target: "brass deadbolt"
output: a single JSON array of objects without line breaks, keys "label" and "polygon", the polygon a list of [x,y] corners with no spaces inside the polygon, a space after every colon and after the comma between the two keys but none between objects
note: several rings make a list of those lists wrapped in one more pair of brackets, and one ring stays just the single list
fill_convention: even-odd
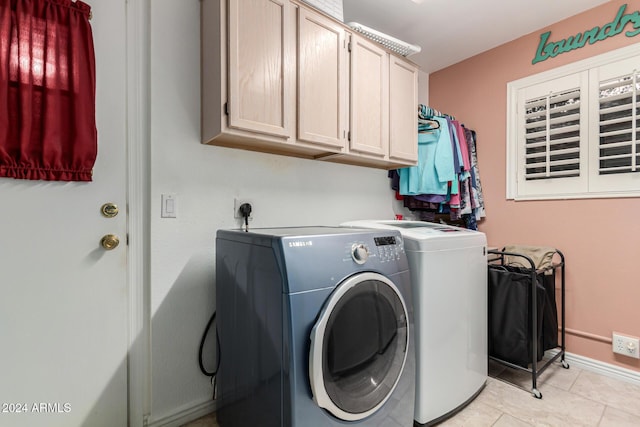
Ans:
[{"label": "brass deadbolt", "polygon": [[104,203],[106,204],[102,205],[101,210],[102,215],[108,218],[112,218],[118,215],[119,211],[119,210],[118,206],[114,203]]}]

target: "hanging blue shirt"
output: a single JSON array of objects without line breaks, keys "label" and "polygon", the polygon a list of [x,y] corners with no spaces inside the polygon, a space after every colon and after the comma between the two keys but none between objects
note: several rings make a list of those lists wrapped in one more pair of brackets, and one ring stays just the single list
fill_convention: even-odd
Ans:
[{"label": "hanging blue shirt", "polygon": [[440,124],[440,128],[434,131],[418,134],[418,165],[411,167],[398,169],[400,180],[399,193],[403,195],[434,194],[446,195],[448,191],[448,182],[456,180],[453,157],[454,156],[449,128],[448,124],[436,118]]}]

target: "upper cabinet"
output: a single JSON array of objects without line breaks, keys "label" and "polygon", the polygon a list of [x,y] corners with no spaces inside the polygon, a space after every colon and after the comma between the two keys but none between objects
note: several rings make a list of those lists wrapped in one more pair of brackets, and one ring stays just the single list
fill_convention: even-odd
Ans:
[{"label": "upper cabinet", "polygon": [[347,101],[346,94],[348,71],[346,62],[347,54],[344,28],[333,20],[305,8],[300,8],[298,14],[297,60],[298,96],[297,108],[298,126],[298,140],[327,145],[342,150],[345,145],[347,126],[345,118]]},{"label": "upper cabinet", "polygon": [[417,151],[418,147],[417,143],[418,133],[417,129],[418,83],[418,68],[413,64],[401,58],[391,55],[389,65],[389,136],[390,140],[389,157],[393,160],[417,162],[418,156]]},{"label": "upper cabinet", "polygon": [[417,156],[417,67],[410,62],[387,51],[330,17],[296,0],[202,0],[202,143],[389,169],[415,164]]},{"label": "upper cabinet", "polygon": [[351,131],[349,148],[351,152],[371,154],[383,158],[388,155],[389,141],[389,54],[378,45],[354,34],[351,38],[351,82],[350,115]]},{"label": "upper cabinet", "polygon": [[287,68],[287,58],[291,55],[290,48],[294,33],[288,20],[290,3],[286,0],[243,0],[229,2],[228,55],[228,93],[227,110],[229,117],[229,127],[283,137],[291,137],[292,114],[287,107],[290,97],[292,73]]},{"label": "upper cabinet", "polygon": [[202,0],[202,79],[202,143],[309,158],[335,153],[337,150],[299,140],[296,131],[296,110],[297,7],[288,0]]},{"label": "upper cabinet", "polygon": [[345,154],[333,157],[335,161],[381,167],[389,169],[417,164],[417,119],[418,67],[409,61],[388,52],[378,45],[356,33],[350,35],[350,134],[348,148]]}]

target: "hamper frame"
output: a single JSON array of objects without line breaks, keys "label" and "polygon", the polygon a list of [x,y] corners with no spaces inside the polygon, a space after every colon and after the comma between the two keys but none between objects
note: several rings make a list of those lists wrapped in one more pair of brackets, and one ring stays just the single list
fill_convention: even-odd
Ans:
[{"label": "hamper frame", "polygon": [[[551,265],[537,270],[533,260],[528,256],[520,253],[493,249],[488,251],[489,256],[487,260],[489,265],[500,266],[509,266],[505,262],[506,256],[523,258],[530,267],[522,270],[530,275],[531,293],[531,350],[530,369],[511,362],[489,355],[489,359],[493,360],[505,366],[527,372],[531,374],[531,393],[535,398],[542,399],[542,394],[537,387],[538,378],[552,363],[559,359],[563,368],[568,369],[569,365],[565,360],[566,347],[565,334],[565,257],[560,250],[554,249]],[[560,288],[561,301],[560,308],[560,313],[558,325],[560,338],[559,343],[555,348],[559,348],[558,352],[548,359],[538,362],[538,348],[537,275],[551,271],[554,276],[554,292],[556,292],[555,277],[558,268],[560,268],[561,281]],[[557,253],[561,261],[554,264],[553,259]],[[515,384],[509,383],[520,388],[525,388]]]}]

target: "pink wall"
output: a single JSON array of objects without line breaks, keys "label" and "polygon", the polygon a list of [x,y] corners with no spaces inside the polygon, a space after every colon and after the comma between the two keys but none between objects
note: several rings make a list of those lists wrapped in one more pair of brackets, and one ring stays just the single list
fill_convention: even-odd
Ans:
[{"label": "pink wall", "polygon": [[[621,34],[533,65],[531,63],[536,51],[541,32],[552,31],[551,40],[557,41],[612,21],[621,5],[627,3],[627,13],[640,10],[640,0],[612,0],[604,5],[535,32],[449,67],[431,74],[429,90],[431,107],[455,116],[478,133],[478,157],[488,217],[479,226],[487,235],[490,246],[521,244],[552,246],[562,250],[567,259],[566,298],[567,328],[609,339],[613,331],[635,336],[640,336],[640,203],[640,198],[567,200],[557,201],[509,201],[505,200],[506,172],[506,86],[508,82],[599,54],[640,41],[640,36],[629,38]],[[640,372],[640,360],[612,354],[611,344],[573,334],[567,334],[567,351],[634,370]]]}]

